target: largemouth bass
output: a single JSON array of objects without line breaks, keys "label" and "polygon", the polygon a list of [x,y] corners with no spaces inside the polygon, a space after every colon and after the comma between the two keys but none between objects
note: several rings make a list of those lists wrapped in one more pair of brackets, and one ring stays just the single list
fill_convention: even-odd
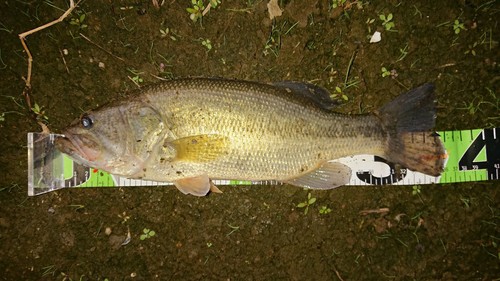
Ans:
[{"label": "largemouth bass", "polygon": [[57,147],[79,163],[125,177],[158,181],[171,182],[184,193],[202,196],[217,188],[211,183],[211,179],[272,180],[315,189],[329,189],[346,184],[350,180],[351,168],[332,160],[356,154],[374,154],[415,171],[438,177],[442,171],[446,154],[439,137],[430,131],[435,123],[434,85],[425,84],[400,96],[371,115],[344,115],[331,111],[334,105],[327,90],[311,84],[295,82],[282,82],[271,84],[233,80],[202,78],[190,78],[169,81],[141,89],[128,97],[84,114],[63,131],[64,137],[56,140]]}]

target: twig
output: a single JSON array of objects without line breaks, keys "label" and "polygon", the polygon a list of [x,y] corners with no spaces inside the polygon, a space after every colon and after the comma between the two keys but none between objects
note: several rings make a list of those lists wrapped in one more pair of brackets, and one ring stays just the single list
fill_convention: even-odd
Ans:
[{"label": "twig", "polygon": [[26,87],[29,89],[27,90],[31,89],[31,82],[32,66],[33,58],[25,41],[25,40],[27,36],[42,30],[63,21],[74,9],[78,3],[76,4],[75,5],[74,0],[69,0],[70,2],[70,7],[57,19],[38,27],[28,31],[19,34],[19,37],[24,49],[28,56],[28,73],[26,78],[25,79]]},{"label": "twig", "polygon": [[348,67],[346,71],[344,83],[344,85],[347,85],[348,79],[349,76],[352,68],[357,51],[354,51],[350,59]]},{"label": "twig", "polygon": [[128,76],[127,76],[138,88],[142,88],[141,87],[139,84],[139,83],[136,82],[132,77]]},{"label": "twig", "polygon": [[90,43],[94,45],[103,51],[107,53],[115,58],[124,62],[126,61],[122,58],[115,55],[109,51],[99,45],[91,40],[87,37],[81,33],[78,34]]},{"label": "twig", "polygon": [[207,3],[209,4],[207,6],[202,13],[202,16],[204,16],[210,11],[211,7],[211,3]]},{"label": "twig", "polygon": [[[26,37],[37,32],[56,24],[63,21],[71,12],[75,9],[79,2],[75,4],[74,0],[69,0],[70,4],[69,8],[57,19],[38,27],[22,33],[18,35],[25,51],[28,57],[28,66],[27,75],[24,79],[25,83],[25,87],[22,93],[24,97],[29,110],[29,111],[33,112],[31,102],[30,96],[31,88],[31,82],[32,70],[33,58],[31,53],[26,43]],[[37,119],[37,123],[42,127],[42,133],[49,133],[48,127],[41,121]]]},{"label": "twig", "polygon": [[344,281],[337,269],[334,267],[334,271],[337,277],[338,277],[340,281]]},{"label": "twig", "polygon": [[362,215],[374,214],[388,213],[390,211],[389,208],[378,208],[380,209],[363,210],[359,212]]},{"label": "twig", "polygon": [[70,74],[70,72],[65,59],[64,56],[64,55],[63,51],[59,50],[60,52],[61,57],[63,61],[65,67],[68,74]]}]

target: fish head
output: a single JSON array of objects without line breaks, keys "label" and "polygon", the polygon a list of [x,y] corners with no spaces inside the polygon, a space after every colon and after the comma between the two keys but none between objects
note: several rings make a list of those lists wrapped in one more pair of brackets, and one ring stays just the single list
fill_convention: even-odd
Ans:
[{"label": "fish head", "polygon": [[161,116],[155,109],[148,105],[140,102],[132,102],[110,107],[106,107],[93,111],[87,112],[71,123],[63,132],[64,137],[57,138],[55,142],[58,149],[79,163],[86,166],[100,169],[113,174],[131,177],[139,177],[152,154],[158,149],[165,135],[165,127]]}]

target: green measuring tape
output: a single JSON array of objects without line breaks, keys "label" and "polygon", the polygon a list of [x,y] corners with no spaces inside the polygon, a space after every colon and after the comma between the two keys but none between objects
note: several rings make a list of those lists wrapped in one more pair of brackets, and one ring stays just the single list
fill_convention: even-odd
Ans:
[{"label": "green measuring tape", "polygon": [[[349,185],[380,185],[384,184],[405,185],[466,182],[496,180],[500,179],[500,127],[491,129],[482,129],[438,132],[448,153],[448,157],[443,174],[439,177],[434,177],[411,171],[403,167],[398,167],[382,158],[374,155],[360,155],[334,160],[349,165],[353,172]],[[54,139],[60,135],[52,134],[28,133],[28,195],[32,196],[63,188],[107,187],[128,186],[147,186],[172,185],[169,183],[129,179],[112,175],[100,170],[83,166],[75,162],[67,156],[58,151],[54,146]],[[231,180],[215,180],[216,185],[280,184],[278,182],[270,181],[258,182]]]}]

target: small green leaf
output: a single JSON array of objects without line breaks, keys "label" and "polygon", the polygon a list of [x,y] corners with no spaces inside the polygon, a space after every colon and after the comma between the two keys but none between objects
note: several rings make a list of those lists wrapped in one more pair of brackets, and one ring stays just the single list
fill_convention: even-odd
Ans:
[{"label": "small green leaf", "polygon": [[296,206],[299,208],[304,208],[307,204],[303,202],[301,203],[300,203]]}]

